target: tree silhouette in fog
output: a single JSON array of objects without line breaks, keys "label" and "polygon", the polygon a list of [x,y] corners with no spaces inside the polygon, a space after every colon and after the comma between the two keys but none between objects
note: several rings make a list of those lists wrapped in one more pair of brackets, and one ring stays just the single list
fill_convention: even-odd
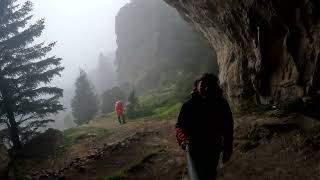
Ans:
[{"label": "tree silhouette in fog", "polygon": [[92,84],[89,80],[85,71],[81,69],[80,70],[80,74],[76,81],[75,86],[75,94],[72,100],[71,106],[72,108],[72,113],[75,119],[75,123],[79,125],[80,125],[87,122],[92,118],[95,116],[98,111],[98,107],[99,105],[98,101],[97,96],[94,91],[94,88]]},{"label": "tree silhouette in fog", "polygon": [[130,93],[128,99],[127,112],[127,116],[130,118],[134,118],[138,115],[137,113],[138,111],[139,101],[137,97],[134,88]]},{"label": "tree silhouette in fog", "polygon": [[8,140],[13,147],[18,148],[24,143],[31,139],[34,135],[38,134],[40,129],[44,127],[53,120],[46,118],[50,115],[64,109],[59,102],[59,98],[63,96],[63,90],[57,87],[51,86],[50,83],[55,76],[59,76],[61,72],[64,68],[60,66],[61,59],[54,56],[48,57],[47,54],[51,51],[55,44],[35,43],[35,39],[40,36],[45,27],[43,19],[39,20],[34,23],[29,23],[32,19],[32,3],[28,1],[22,4],[17,1],[11,0],[1,1],[0,28],[0,123],[6,127],[0,134],[4,135],[0,138]]}]

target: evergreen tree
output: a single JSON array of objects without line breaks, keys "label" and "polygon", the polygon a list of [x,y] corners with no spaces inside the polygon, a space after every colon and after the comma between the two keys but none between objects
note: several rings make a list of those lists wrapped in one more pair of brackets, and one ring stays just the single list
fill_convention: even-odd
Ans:
[{"label": "evergreen tree", "polygon": [[80,70],[80,75],[77,79],[75,85],[75,96],[73,97],[71,105],[72,109],[72,113],[76,120],[75,121],[76,124],[80,125],[85,123],[89,120],[94,117],[98,110],[98,105],[99,105],[97,97],[95,93],[94,92],[94,88],[92,84],[89,80],[87,76],[86,72],[81,69]]},{"label": "evergreen tree", "polygon": [[127,115],[129,118],[133,118],[137,116],[138,106],[139,106],[139,102],[134,89],[130,92],[130,94],[128,98],[127,114]]},{"label": "evergreen tree", "polygon": [[47,118],[49,114],[56,113],[64,108],[60,105],[59,98],[63,95],[63,90],[49,85],[52,79],[59,74],[64,68],[60,66],[61,59],[54,56],[46,57],[47,53],[51,51],[55,44],[35,43],[34,40],[41,35],[45,27],[43,19],[39,20],[32,24],[29,23],[32,18],[30,14],[32,10],[32,4],[30,1],[20,4],[15,0],[1,0],[0,6],[0,100],[0,123],[7,128],[1,131],[6,134],[14,148],[18,148],[27,141],[39,132],[39,128],[46,127],[47,123],[54,121]]}]

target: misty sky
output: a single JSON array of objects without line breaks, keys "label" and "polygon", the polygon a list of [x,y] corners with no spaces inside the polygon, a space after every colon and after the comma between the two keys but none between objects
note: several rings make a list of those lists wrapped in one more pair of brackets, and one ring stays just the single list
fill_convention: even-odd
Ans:
[{"label": "misty sky", "polygon": [[69,87],[74,85],[74,79],[79,75],[79,68],[84,68],[87,72],[96,67],[98,55],[101,51],[106,54],[114,52],[116,48],[115,21],[115,17],[120,8],[130,1],[128,0],[31,0],[34,5],[34,11],[35,19],[45,18],[45,22],[46,28],[40,40],[43,40],[47,42],[58,41],[57,45],[52,53],[57,56],[63,58],[63,65],[66,69],[63,73],[63,77],[55,80],[55,84],[64,87]]}]

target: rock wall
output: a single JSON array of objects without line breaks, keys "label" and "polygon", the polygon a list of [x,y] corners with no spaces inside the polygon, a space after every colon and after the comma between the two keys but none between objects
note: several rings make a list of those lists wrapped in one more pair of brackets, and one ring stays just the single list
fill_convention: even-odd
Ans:
[{"label": "rock wall", "polygon": [[176,8],[185,19],[195,26],[195,28],[203,34],[215,50],[217,55],[220,73],[219,76],[222,87],[226,90],[228,98],[233,103],[234,107],[243,108],[248,106],[260,104],[279,103],[301,97],[315,92],[319,90],[320,78],[320,63],[319,59],[320,45],[320,1],[316,0],[213,0],[164,0],[169,4]]}]

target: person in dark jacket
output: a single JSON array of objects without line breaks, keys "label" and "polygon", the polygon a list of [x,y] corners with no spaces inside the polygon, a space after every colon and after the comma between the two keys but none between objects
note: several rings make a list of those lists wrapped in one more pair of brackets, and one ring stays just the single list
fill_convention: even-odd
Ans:
[{"label": "person in dark jacket", "polygon": [[214,180],[216,177],[216,171],[221,153],[223,153],[222,161],[225,163],[230,160],[233,150],[233,117],[228,102],[223,97],[223,93],[218,83],[218,78],[212,74],[204,74],[195,84],[196,88],[193,90],[191,99],[184,103],[181,109],[176,126],[176,136],[179,144],[184,150],[187,145],[194,164],[199,180]]}]

